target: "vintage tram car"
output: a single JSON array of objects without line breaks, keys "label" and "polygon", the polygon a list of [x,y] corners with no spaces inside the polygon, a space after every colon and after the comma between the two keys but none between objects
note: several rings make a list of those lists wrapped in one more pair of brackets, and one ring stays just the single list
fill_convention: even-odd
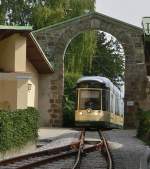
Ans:
[{"label": "vintage tram car", "polygon": [[121,98],[121,93],[120,91],[108,78],[99,76],[87,76],[80,78],[77,82],[76,86],[77,94],[76,104],[75,117],[75,125],[78,126],[96,127],[109,128],[121,128],[123,127],[124,115],[124,104],[122,96]]}]

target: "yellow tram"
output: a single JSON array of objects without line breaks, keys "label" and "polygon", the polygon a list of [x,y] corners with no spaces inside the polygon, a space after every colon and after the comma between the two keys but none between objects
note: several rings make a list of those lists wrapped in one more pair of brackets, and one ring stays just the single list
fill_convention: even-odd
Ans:
[{"label": "yellow tram", "polygon": [[80,78],[77,82],[77,98],[75,114],[75,125],[78,126],[86,126],[90,127],[95,126],[95,127],[114,128],[119,128],[123,127],[124,115],[124,104],[122,96],[121,98],[121,93],[120,91],[108,78],[100,76],[87,76]]}]

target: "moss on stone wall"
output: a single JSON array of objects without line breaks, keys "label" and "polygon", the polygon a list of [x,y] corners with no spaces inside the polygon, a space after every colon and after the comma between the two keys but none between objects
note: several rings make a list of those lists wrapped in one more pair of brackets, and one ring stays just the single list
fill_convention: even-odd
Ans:
[{"label": "moss on stone wall", "polygon": [[0,110],[0,152],[5,152],[8,150],[14,149],[18,149],[20,148],[30,141],[34,141],[37,139],[38,135],[38,124],[39,112],[34,108],[29,107],[29,108],[21,110],[11,111]]}]

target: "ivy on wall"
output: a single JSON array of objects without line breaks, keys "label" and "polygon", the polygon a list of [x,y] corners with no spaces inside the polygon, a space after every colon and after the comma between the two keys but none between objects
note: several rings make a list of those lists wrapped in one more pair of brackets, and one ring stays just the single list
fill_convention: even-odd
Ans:
[{"label": "ivy on wall", "polygon": [[20,110],[12,111],[10,111],[0,110],[0,152],[5,152],[8,150],[14,149],[18,149],[25,145],[27,143],[31,141],[35,141],[37,139],[38,135],[38,123],[39,113],[35,108],[29,107],[30,108]]}]

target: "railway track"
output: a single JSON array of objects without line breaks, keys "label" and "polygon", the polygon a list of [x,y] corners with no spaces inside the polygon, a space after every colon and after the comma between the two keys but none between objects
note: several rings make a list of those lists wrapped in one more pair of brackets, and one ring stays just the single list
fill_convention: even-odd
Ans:
[{"label": "railway track", "polygon": [[[80,138],[79,142],[74,143],[67,146],[56,148],[52,150],[46,150],[29,154],[6,160],[0,162],[0,169],[83,169],[95,169],[93,168],[100,169],[112,169],[112,161],[107,142],[100,131],[96,132],[92,132],[86,131],[83,129],[81,132]],[[92,139],[90,138],[88,137],[92,137]]]},{"label": "railway track", "polygon": [[[79,146],[78,157],[77,155],[76,161],[72,169],[78,169],[76,168],[83,169],[95,169],[93,168],[100,169],[112,169],[112,160],[108,145],[107,141],[106,140],[102,134],[102,133],[99,129],[98,132],[86,132],[82,142],[81,141],[81,146]],[[87,151],[88,153],[85,152],[86,148],[90,145],[94,146],[92,147],[94,148],[90,149]],[[82,156],[81,152],[86,153],[86,154]],[[92,139],[87,138],[90,137],[92,137]]]}]

